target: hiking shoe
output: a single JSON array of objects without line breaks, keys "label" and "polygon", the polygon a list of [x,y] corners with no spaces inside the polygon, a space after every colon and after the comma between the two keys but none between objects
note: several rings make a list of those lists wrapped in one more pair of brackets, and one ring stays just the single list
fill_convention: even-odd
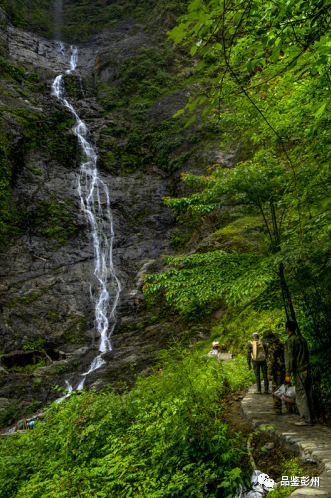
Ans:
[{"label": "hiking shoe", "polygon": [[261,391],[255,391],[254,394],[262,394]]},{"label": "hiking shoe", "polygon": [[310,426],[314,425],[312,423],[308,423],[304,421],[300,421],[298,422],[293,425],[300,426]]}]

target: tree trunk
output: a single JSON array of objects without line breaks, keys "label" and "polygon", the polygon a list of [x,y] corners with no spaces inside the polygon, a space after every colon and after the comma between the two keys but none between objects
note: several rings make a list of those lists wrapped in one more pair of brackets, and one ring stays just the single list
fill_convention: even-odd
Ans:
[{"label": "tree trunk", "polygon": [[284,270],[284,266],[282,262],[281,261],[279,268],[279,272],[282,292],[285,310],[287,318],[288,319],[290,314],[291,320],[295,322],[297,325],[297,331],[298,335],[301,335],[296,318],[296,316],[292,301],[291,296],[285,277]]}]

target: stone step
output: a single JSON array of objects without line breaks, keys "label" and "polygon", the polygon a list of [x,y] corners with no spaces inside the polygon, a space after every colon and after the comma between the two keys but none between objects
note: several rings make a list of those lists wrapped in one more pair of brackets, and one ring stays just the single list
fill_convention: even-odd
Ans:
[{"label": "stone step", "polygon": [[284,446],[291,450],[299,453],[301,458],[310,458],[323,465],[323,470],[320,476],[320,486],[306,487],[301,487],[294,490],[290,496],[294,498],[311,498],[316,497],[331,498],[331,429],[319,425],[309,426],[295,426],[294,423],[300,420],[299,415],[292,414],[280,415],[273,414],[272,396],[258,396],[253,394],[257,387],[253,384],[241,404],[242,412],[247,422],[251,424],[253,428],[264,428],[266,432],[274,435],[280,439]]}]

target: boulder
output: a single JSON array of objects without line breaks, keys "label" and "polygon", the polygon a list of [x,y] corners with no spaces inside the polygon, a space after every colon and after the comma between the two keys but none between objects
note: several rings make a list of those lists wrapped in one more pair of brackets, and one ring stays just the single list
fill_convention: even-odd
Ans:
[{"label": "boulder", "polygon": [[0,398],[0,411],[1,411],[5,409],[9,406],[10,402],[8,398]]},{"label": "boulder", "polygon": [[22,419],[18,421],[16,425],[16,429],[19,430],[23,430],[27,429],[26,419]]}]

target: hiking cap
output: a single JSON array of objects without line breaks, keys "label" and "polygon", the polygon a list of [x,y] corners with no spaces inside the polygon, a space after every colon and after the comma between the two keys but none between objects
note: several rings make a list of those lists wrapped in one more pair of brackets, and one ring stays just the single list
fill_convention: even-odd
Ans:
[{"label": "hiking cap", "polygon": [[270,330],[266,330],[263,335],[263,339],[270,341],[273,341],[278,340],[278,336]]},{"label": "hiking cap", "polygon": [[215,342],[213,342],[212,345],[214,347],[219,346],[219,342],[217,341]]}]

